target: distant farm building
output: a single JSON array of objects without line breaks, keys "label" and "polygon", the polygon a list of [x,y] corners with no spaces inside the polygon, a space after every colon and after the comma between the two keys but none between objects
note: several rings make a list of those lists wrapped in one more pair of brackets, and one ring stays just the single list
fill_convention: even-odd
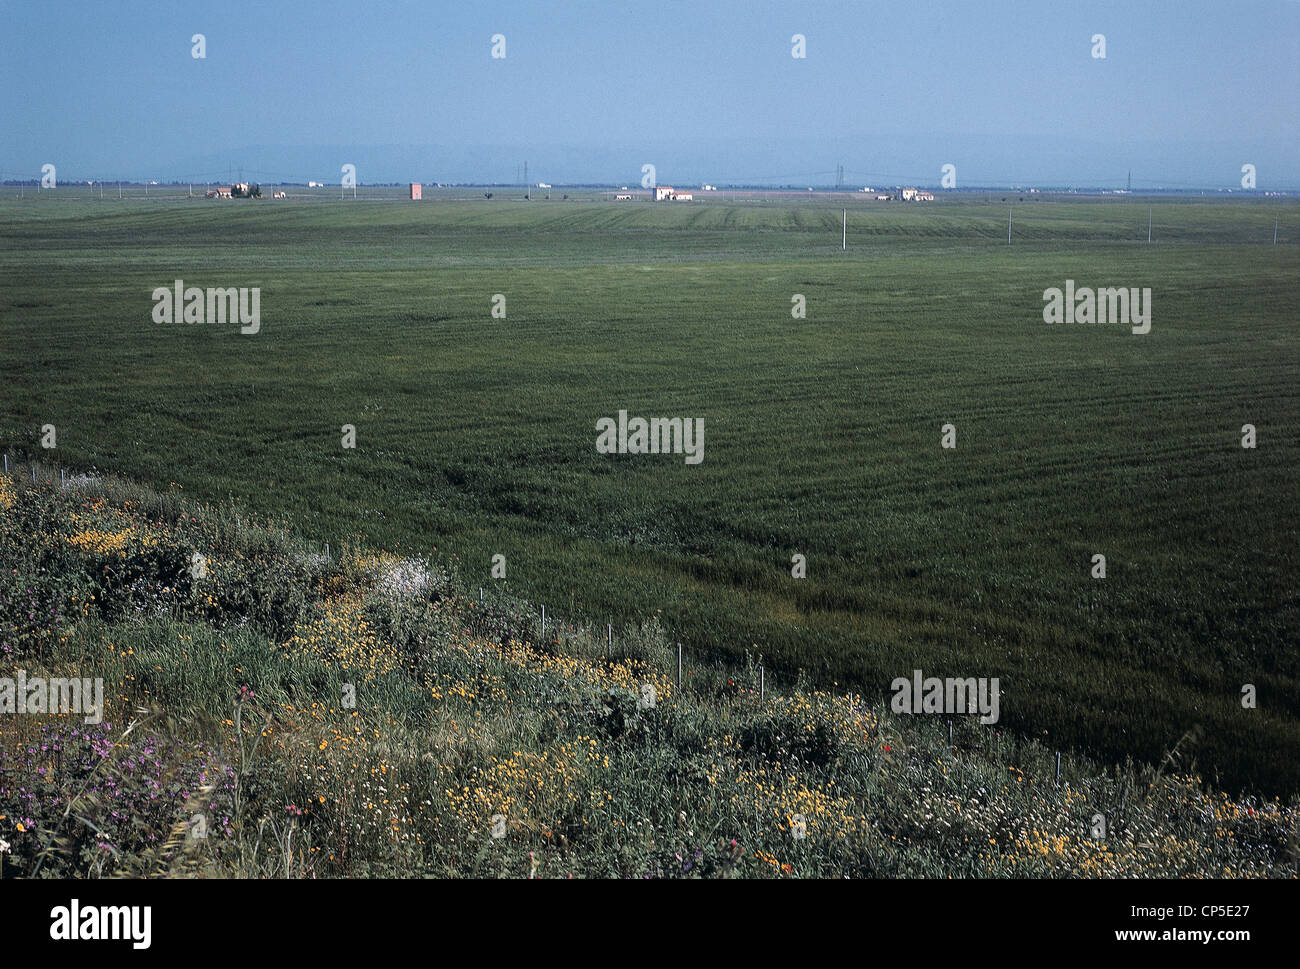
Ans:
[{"label": "distant farm building", "polygon": [[654,201],[671,200],[677,200],[688,201],[693,200],[693,195],[689,192],[678,192],[671,186],[655,186],[653,197]]},{"label": "distant farm building", "polygon": [[251,198],[258,199],[262,198],[261,190],[258,184],[242,183],[234,183],[230,188],[220,187],[206,190],[204,198]]},{"label": "distant farm building", "polygon": [[273,194],[274,199],[287,199],[287,192],[283,191],[278,191]]},{"label": "distant farm building", "polygon": [[615,194],[615,200],[632,200],[633,196],[630,194]]},{"label": "distant farm building", "polygon": [[933,201],[935,197],[932,193],[921,191],[915,188],[902,188],[899,193],[899,198],[903,201]]},{"label": "distant farm building", "polygon": [[410,200],[422,200],[422,184],[418,183],[410,183]]}]

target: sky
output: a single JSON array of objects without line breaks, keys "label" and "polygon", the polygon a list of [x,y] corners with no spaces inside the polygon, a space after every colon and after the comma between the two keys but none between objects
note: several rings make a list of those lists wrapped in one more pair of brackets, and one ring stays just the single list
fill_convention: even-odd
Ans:
[{"label": "sky", "polygon": [[[953,164],[958,186],[1123,187],[1131,170],[1133,188],[1241,188],[1243,164],[1255,165],[1258,190],[1300,190],[1300,2],[1289,0],[1079,2],[918,2],[715,0],[659,3],[459,0],[412,3],[77,2],[2,3],[0,16],[0,179],[38,178],[43,164],[54,164],[61,179],[231,180],[339,182],[343,164],[355,164],[358,182],[520,183],[525,160],[531,183],[641,185],[643,165],[653,164],[659,184],[832,185],[842,164],[847,185],[939,184],[943,165]],[[191,37],[204,34],[206,58],[193,58]],[[806,57],[792,58],[793,35],[804,35]],[[1106,58],[1093,57],[1095,33],[1105,35]],[[505,58],[491,57],[496,34],[505,36]]]}]

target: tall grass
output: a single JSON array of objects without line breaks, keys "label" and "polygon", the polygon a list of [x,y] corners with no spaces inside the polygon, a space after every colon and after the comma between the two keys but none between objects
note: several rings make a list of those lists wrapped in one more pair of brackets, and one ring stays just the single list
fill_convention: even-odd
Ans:
[{"label": "tall grass", "polygon": [[[0,834],[9,845],[3,876],[468,877],[1295,877],[1298,803],[1218,791],[1198,773],[1192,737],[1172,742],[1159,769],[1068,756],[1058,784],[1050,746],[966,719],[944,720],[895,716],[862,694],[765,677],[760,695],[756,654],[742,667],[709,663],[688,652],[678,688],[675,644],[656,619],[618,629],[611,648],[604,629],[557,616],[542,635],[537,608],[497,588],[480,600],[448,557],[415,559],[351,548],[327,559],[291,530],[227,507],[187,502],[109,478],[83,488],[25,481],[24,470],[0,481],[0,581],[56,610],[2,616],[25,633],[5,640],[4,674],[94,676],[106,681],[105,722],[87,725],[76,713],[0,716]],[[204,550],[209,572],[185,579],[186,552]],[[246,596],[247,588],[274,591],[268,602]]]}]

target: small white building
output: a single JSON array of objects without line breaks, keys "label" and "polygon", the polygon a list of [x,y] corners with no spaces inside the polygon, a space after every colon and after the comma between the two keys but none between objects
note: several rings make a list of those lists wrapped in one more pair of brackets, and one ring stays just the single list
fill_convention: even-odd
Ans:
[{"label": "small white building", "polygon": [[656,186],[653,191],[653,201],[671,200],[688,201],[693,200],[693,194],[689,192],[679,192],[671,186]]}]

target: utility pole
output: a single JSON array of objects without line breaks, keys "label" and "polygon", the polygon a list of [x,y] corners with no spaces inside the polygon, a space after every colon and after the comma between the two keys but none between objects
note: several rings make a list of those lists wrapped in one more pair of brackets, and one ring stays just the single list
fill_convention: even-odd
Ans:
[{"label": "utility pole", "polygon": [[528,164],[526,160],[524,163],[524,176],[526,184],[526,197],[529,201],[531,198],[531,186],[528,180]]},{"label": "utility pole", "polygon": [[847,209],[845,208],[842,215],[842,251],[846,251],[846,237],[847,215]]}]

